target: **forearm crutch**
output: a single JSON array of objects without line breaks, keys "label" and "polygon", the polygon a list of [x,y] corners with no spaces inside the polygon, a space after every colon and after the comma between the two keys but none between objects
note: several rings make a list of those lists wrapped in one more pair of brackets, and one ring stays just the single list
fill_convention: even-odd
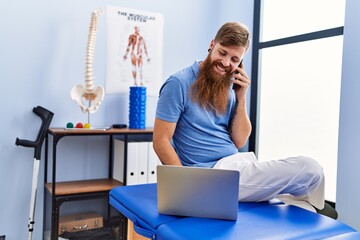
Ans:
[{"label": "forearm crutch", "polygon": [[33,171],[32,188],[30,206],[30,212],[28,226],[28,240],[32,239],[33,226],[35,222],[34,219],[35,208],[36,198],[37,185],[39,166],[40,162],[41,152],[42,145],[54,114],[48,110],[40,106],[38,106],[33,108],[33,112],[38,115],[42,119],[42,123],[35,141],[25,140],[17,138],[15,144],[26,147],[34,147],[34,162]]}]

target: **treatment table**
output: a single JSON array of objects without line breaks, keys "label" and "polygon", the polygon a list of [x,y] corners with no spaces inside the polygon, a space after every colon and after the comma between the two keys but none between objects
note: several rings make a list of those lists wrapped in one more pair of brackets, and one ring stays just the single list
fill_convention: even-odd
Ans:
[{"label": "treatment table", "polygon": [[193,240],[222,239],[226,240],[257,239],[269,239],[273,240],[280,239],[318,239],[339,240],[360,239],[360,233],[355,231],[354,229],[334,219],[293,206],[285,204],[277,200],[257,203],[253,202],[239,202],[238,207],[238,215],[236,221],[212,219],[208,218],[183,217],[159,214],[157,210],[157,184],[141,184],[143,185],[122,186],[113,188],[110,192],[109,201],[110,205],[116,209],[134,223],[134,230],[139,234],[150,239],[167,240]]}]

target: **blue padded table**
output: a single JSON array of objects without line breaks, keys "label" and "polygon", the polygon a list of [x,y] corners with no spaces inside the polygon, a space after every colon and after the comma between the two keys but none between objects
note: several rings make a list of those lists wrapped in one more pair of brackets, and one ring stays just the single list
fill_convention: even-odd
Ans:
[{"label": "blue padded table", "polygon": [[236,221],[221,220],[204,218],[186,217],[182,217],[158,214],[157,209],[157,188],[156,184],[141,184],[143,185],[123,186],[113,188],[110,192],[109,203],[134,223],[134,229],[138,234],[151,239],[165,240],[218,239],[235,240],[245,239],[324,239],[336,236],[345,238],[333,238],[336,239],[356,239],[347,237],[354,237],[357,232],[352,228],[336,220],[294,206],[286,205],[279,201],[274,201],[255,203],[238,203],[238,216]]},{"label": "blue padded table", "polygon": [[324,238],[324,240],[360,240],[360,232],[348,232],[343,234],[330,237]]}]

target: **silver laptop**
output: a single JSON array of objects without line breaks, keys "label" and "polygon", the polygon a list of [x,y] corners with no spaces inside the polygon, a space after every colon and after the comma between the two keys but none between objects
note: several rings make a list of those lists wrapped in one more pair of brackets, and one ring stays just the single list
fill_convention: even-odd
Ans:
[{"label": "silver laptop", "polygon": [[158,213],[163,214],[197,217],[211,218],[233,220],[237,219],[239,180],[240,175],[238,171],[206,168],[162,165],[157,165]]}]

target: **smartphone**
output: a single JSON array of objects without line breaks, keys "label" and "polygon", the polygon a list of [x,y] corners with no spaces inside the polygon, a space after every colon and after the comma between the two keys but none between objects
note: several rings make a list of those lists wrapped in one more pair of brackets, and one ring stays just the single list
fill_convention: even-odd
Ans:
[{"label": "smartphone", "polygon": [[[242,59],[238,66],[239,67],[241,68],[241,64],[243,63],[243,59]],[[236,73],[239,73],[237,70]]]},{"label": "smartphone", "polygon": [[[234,89],[239,86],[235,84],[233,84],[233,89]],[[239,67],[241,67],[241,65],[243,61],[242,59],[238,66]],[[235,74],[238,74],[240,72],[236,71],[235,70]]]}]

